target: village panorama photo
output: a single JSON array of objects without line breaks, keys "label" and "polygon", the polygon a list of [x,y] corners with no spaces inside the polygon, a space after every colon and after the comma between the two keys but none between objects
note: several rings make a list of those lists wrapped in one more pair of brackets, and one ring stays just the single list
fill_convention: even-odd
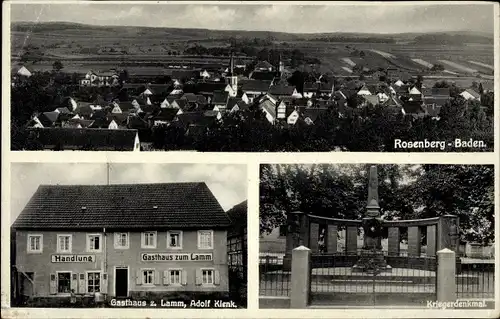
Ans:
[{"label": "village panorama photo", "polygon": [[246,165],[160,164],[121,164],[67,163],[63,165],[55,163],[14,163],[12,167],[12,174],[21,178],[11,180],[11,206],[10,307],[49,308],[125,308],[190,309],[239,309],[247,307],[247,206]]},{"label": "village panorama photo", "polygon": [[217,152],[327,152],[331,151],[404,152],[492,152],[494,141],[494,17],[497,4],[485,2],[451,3],[324,3],[312,5],[242,2],[238,4],[212,3],[200,4],[67,2],[58,4],[38,2],[20,4],[10,3],[11,80],[11,150],[166,151],[182,150]]}]

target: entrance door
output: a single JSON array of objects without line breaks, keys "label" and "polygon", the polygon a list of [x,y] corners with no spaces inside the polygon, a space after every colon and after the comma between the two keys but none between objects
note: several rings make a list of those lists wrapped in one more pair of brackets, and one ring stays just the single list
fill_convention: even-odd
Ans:
[{"label": "entrance door", "polygon": [[117,268],[115,271],[115,296],[118,297],[128,297],[128,282],[129,278],[128,273],[128,269],[126,268]]}]

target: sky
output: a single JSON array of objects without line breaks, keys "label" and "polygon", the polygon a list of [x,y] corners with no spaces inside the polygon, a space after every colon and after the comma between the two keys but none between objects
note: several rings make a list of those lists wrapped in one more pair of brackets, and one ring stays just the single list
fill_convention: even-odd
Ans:
[{"label": "sky", "polygon": [[336,32],[381,33],[431,32],[450,31],[472,31],[493,33],[493,16],[494,12],[492,3],[480,4],[455,3],[441,4],[386,3],[382,5],[374,2],[362,5],[343,4],[325,5],[325,1],[314,5],[301,6],[297,4],[276,4],[272,5],[256,4],[237,5],[233,4],[136,4],[69,3],[65,4],[13,4],[11,8],[11,21],[63,21],[99,25],[118,25],[187,28],[201,28],[221,30],[239,30],[272,31],[296,33]]},{"label": "sky", "polygon": [[[110,164],[109,177],[111,184],[157,183],[178,182],[205,182],[225,211],[242,202],[247,200],[247,165],[184,164],[121,164]],[[107,165],[90,163],[11,163],[11,225],[40,185],[48,185],[107,184]]]}]

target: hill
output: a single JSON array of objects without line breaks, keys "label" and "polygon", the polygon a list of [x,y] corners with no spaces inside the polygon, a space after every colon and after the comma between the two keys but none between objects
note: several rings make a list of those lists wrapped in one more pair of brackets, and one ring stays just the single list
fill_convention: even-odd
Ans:
[{"label": "hill", "polygon": [[126,37],[141,36],[146,35],[153,38],[171,35],[178,39],[225,39],[233,37],[238,38],[254,38],[271,39],[277,41],[322,41],[334,42],[363,41],[383,42],[406,41],[424,44],[455,44],[472,43],[493,44],[493,35],[491,34],[463,31],[427,33],[406,33],[384,34],[335,32],[323,33],[289,33],[283,32],[261,31],[220,30],[202,29],[129,26],[103,26],[64,22],[43,22],[39,23],[25,22],[13,22],[10,30],[14,32],[51,33],[63,34],[67,31],[73,35],[77,32],[86,33],[90,32],[107,33],[115,37],[122,35]]}]

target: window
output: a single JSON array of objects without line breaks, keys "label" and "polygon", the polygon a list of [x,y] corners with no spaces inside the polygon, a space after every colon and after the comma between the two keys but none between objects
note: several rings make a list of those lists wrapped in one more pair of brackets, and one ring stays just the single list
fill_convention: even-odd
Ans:
[{"label": "window", "polygon": [[168,232],[167,233],[167,248],[178,249],[182,249],[182,232],[180,231],[170,231]]},{"label": "window", "polygon": [[92,293],[101,291],[100,286],[101,288],[100,273],[101,272],[88,272],[87,275],[87,292]]},{"label": "window", "polygon": [[57,275],[57,292],[60,293],[71,293],[71,273],[69,272],[59,272]]},{"label": "window", "polygon": [[70,253],[72,249],[72,235],[57,235],[57,252],[62,253]]},{"label": "window", "polygon": [[154,231],[150,231],[152,232],[143,232],[142,235],[142,242],[141,244],[142,248],[156,248],[156,237],[157,233]]},{"label": "window", "polygon": [[142,284],[145,285],[153,285],[154,283],[154,270],[149,269],[147,270],[143,270],[143,275]]},{"label": "window", "polygon": [[43,250],[43,235],[28,235],[28,239],[27,244],[28,244],[27,251],[30,252],[34,253],[35,252],[42,252]]},{"label": "window", "polygon": [[209,230],[205,230],[207,231],[198,231],[198,249],[213,249],[213,231]]},{"label": "window", "polygon": [[214,271],[212,270],[206,269],[202,269],[202,284],[205,285],[209,285],[214,284]]},{"label": "window", "polygon": [[174,269],[169,271],[170,280],[170,284],[173,285],[181,285],[181,270],[179,269]]},{"label": "window", "polygon": [[129,234],[127,233],[115,233],[115,248],[118,249],[128,249],[129,247]]},{"label": "window", "polygon": [[92,252],[100,252],[101,250],[102,241],[101,238],[101,234],[88,234],[87,237],[87,251]]}]

